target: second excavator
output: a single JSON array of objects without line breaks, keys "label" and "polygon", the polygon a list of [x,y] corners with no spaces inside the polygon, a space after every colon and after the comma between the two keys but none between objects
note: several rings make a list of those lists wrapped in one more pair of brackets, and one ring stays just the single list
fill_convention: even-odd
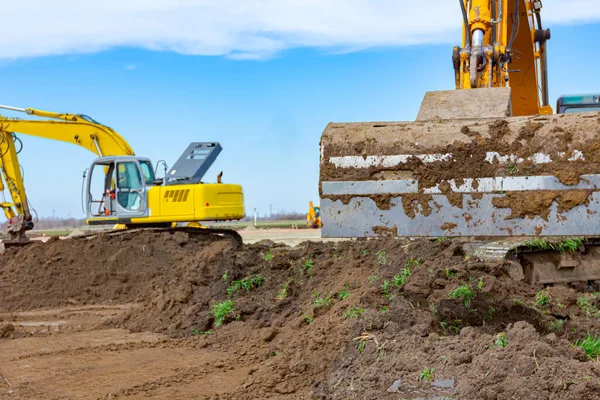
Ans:
[{"label": "second excavator", "polygon": [[[549,102],[547,48],[550,32],[542,27],[542,2],[531,0],[459,0],[463,23],[462,45],[454,48],[452,54],[456,90],[426,93],[416,122],[330,123],[321,137],[320,189],[324,237],[390,236],[395,237],[470,237],[475,254],[483,258],[510,258],[514,260],[513,277],[533,283],[548,283],[599,280],[600,274],[596,236],[600,236],[600,114],[596,112],[571,114],[575,107],[554,116]],[[592,102],[586,107],[578,107],[579,111],[594,111],[600,104]]]},{"label": "second excavator", "polygon": [[17,144],[21,142],[17,134],[30,135],[78,145],[98,155],[85,175],[82,197],[88,225],[118,225],[125,228],[179,229],[190,233],[227,235],[240,245],[241,239],[235,231],[224,229],[210,229],[200,224],[209,221],[239,220],[245,216],[243,193],[241,185],[221,183],[222,173],[217,176],[217,183],[205,183],[201,181],[223,148],[218,142],[192,142],[174,165],[165,174],[164,179],[156,179],[154,167],[148,158],[137,156],[124,138],[112,129],[85,115],[57,113],[29,108],[25,109],[0,105],[4,109],[20,112],[44,119],[21,119],[0,117],[0,170],[2,174],[0,189],[2,196],[7,188],[12,201],[3,200],[0,204],[8,220],[7,226],[9,238],[4,241],[5,245],[22,245],[28,242],[26,232],[35,226],[19,163]]}]

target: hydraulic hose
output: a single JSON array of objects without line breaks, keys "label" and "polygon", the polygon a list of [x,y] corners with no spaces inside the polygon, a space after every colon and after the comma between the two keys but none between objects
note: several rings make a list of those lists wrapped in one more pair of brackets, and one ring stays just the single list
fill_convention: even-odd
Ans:
[{"label": "hydraulic hose", "polygon": [[469,28],[469,24],[467,11],[465,5],[464,0],[459,0],[460,6],[462,11],[464,27],[466,32],[466,40],[467,46],[470,46],[471,42],[471,33]]}]

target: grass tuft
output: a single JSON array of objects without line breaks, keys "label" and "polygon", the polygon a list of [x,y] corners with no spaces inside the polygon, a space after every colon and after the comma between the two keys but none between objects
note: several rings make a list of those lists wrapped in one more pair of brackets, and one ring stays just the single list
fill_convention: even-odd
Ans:
[{"label": "grass tuft", "polygon": [[432,382],[434,378],[434,374],[435,370],[434,368],[424,367],[420,373],[418,379],[418,381],[423,381]]},{"label": "grass tuft", "polygon": [[452,291],[447,295],[451,299],[460,299],[464,304],[466,308],[470,308],[471,304],[474,294],[470,286],[466,285],[463,285]]},{"label": "grass tuft", "polygon": [[410,276],[411,274],[410,268],[407,266],[405,266],[398,275],[394,276],[394,285],[397,287],[402,287],[406,282]]},{"label": "grass tuft", "polygon": [[344,317],[348,319],[355,319],[362,315],[366,310],[355,305],[352,306],[347,308],[344,314]]},{"label": "grass tuft", "polygon": [[227,300],[220,303],[213,305],[211,309],[211,312],[215,320],[213,325],[215,329],[221,326],[225,322],[226,318],[233,314],[234,302],[231,300]]},{"label": "grass tuft", "polygon": [[263,285],[264,279],[261,275],[255,275],[248,277],[241,280],[236,280],[231,282],[230,286],[227,288],[227,292],[230,297],[234,295],[241,289],[248,291],[255,288],[258,288]]},{"label": "grass tuft", "polygon": [[598,359],[600,355],[600,337],[592,336],[589,334],[585,339],[577,341],[575,344],[577,346],[583,348],[587,355],[592,359]]}]

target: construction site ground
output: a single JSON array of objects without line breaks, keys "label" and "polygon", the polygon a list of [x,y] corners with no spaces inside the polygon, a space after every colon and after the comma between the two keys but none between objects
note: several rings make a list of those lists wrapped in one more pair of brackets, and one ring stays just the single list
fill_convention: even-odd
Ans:
[{"label": "construction site ground", "polygon": [[321,242],[318,230],[258,231],[242,231],[246,244],[236,250],[228,239],[189,236],[185,233],[151,232],[89,238],[54,239],[7,252],[0,257],[0,399],[485,399],[600,399],[600,364],[573,343],[599,331],[597,288],[584,285],[533,287],[508,277],[506,261],[482,262],[466,254],[460,240],[404,240],[388,239]]}]

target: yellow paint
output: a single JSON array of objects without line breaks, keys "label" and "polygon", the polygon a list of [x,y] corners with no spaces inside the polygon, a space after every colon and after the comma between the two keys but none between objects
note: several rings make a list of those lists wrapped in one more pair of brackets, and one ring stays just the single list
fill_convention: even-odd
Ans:
[{"label": "yellow paint", "polygon": [[[534,0],[506,0],[502,2],[502,8],[503,19],[498,23],[493,23],[492,18],[491,2],[487,0],[464,0],[465,7],[469,7],[468,12],[469,21],[467,26],[463,25],[463,49],[471,44],[466,43],[467,35],[479,29],[484,30],[484,46],[491,46],[495,49],[486,53],[486,68],[478,73],[477,87],[498,87],[511,86],[513,102],[512,107],[514,116],[520,116],[540,114],[552,114],[551,106],[542,106],[539,78],[542,72],[541,52],[543,48],[534,40],[535,28],[535,15],[533,11]],[[489,65],[492,61],[506,59],[513,24],[516,1],[521,1],[519,10],[520,20],[519,29],[514,41],[512,52],[512,60],[510,64],[496,62],[490,73]],[[456,81],[456,89],[471,89],[470,73],[469,66],[470,62],[468,54],[462,53],[459,76]],[[496,32],[496,42],[492,43],[492,32]],[[499,16],[500,10],[496,9],[494,15]],[[495,2],[497,8],[500,2]]]}]

